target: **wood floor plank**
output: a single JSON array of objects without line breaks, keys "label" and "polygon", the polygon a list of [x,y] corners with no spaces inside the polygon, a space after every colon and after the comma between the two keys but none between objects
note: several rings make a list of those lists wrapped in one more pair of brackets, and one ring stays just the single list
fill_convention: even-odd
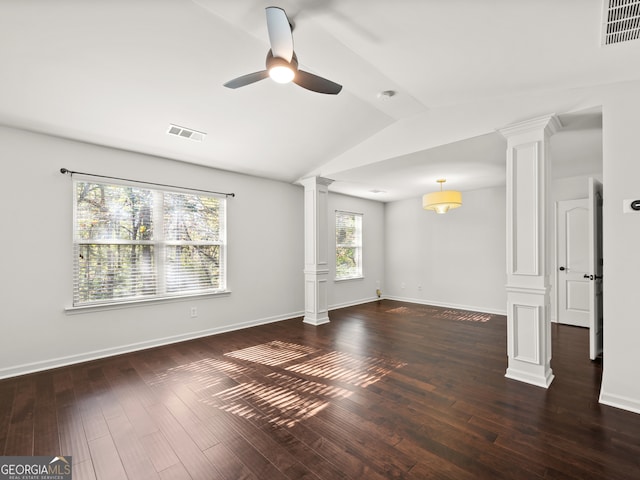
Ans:
[{"label": "wood floor plank", "polygon": [[158,478],[164,480],[258,479],[307,480],[363,479],[452,480],[491,479],[637,480],[640,469],[640,415],[598,404],[603,363],[588,360],[588,331],[575,327],[552,324],[554,382],[545,389],[506,379],[506,320],[504,316],[384,300],[331,311],[331,323],[316,327],[305,324],[299,318],[0,381],[0,454],[72,455],[75,477],[81,480]]},{"label": "wood floor plank", "polygon": [[107,421],[111,435],[128,478],[144,480],[158,480],[159,476],[156,471],[145,449],[135,431],[128,418],[124,416],[108,417]]},{"label": "wood floor plank", "polygon": [[4,454],[8,456],[14,456],[33,455],[34,433],[34,418],[35,396],[36,391],[34,377],[28,376],[17,381],[15,394],[11,408],[11,416],[7,428],[7,437]]},{"label": "wood floor plank", "polygon": [[160,476],[161,480],[192,480],[192,478],[182,464],[178,463],[160,472]]},{"label": "wood floor plank", "polygon": [[141,437],[157,431],[157,427],[147,412],[142,402],[141,397],[145,397],[149,394],[147,386],[140,377],[130,361],[132,357],[129,355],[124,355],[121,361],[112,363],[105,365],[104,372],[110,386],[113,390],[118,402],[137,433]]},{"label": "wood floor plank", "polygon": [[296,458],[320,479],[333,479],[338,480],[348,478],[347,473],[337,467],[331,460],[326,458],[292,434],[289,428],[271,424],[263,424],[262,429],[279,444],[281,448]]},{"label": "wood floor plank", "polygon": [[95,473],[97,480],[127,480],[128,478],[113,440],[110,435],[105,435],[88,442]]},{"label": "wood floor plank", "polygon": [[95,471],[91,460],[86,460],[82,462],[76,462],[74,457],[73,459],[72,464],[72,471],[73,479],[78,480],[96,480]]},{"label": "wood floor plank", "polygon": [[156,471],[161,472],[176,464],[180,463],[179,459],[162,432],[157,430],[148,434],[141,438],[141,442]]},{"label": "wood floor plank", "polygon": [[80,413],[75,405],[67,405],[57,409],[57,416],[60,445],[60,453],[65,456],[72,455],[74,462],[81,463],[91,459],[89,448],[82,422]]},{"label": "wood floor plank", "polygon": [[149,407],[149,413],[158,425],[159,429],[164,435],[178,458],[193,480],[210,480],[222,477],[215,467],[209,462],[207,458],[190,436],[173,416],[169,410],[162,404],[158,404]]},{"label": "wood floor plank", "polygon": [[223,444],[220,443],[209,448],[204,452],[209,460],[221,474],[224,479],[231,480],[259,480],[239,458]]},{"label": "wood floor plank", "polygon": [[0,454],[5,455],[7,439],[8,439],[10,434],[9,430],[9,426],[11,419],[13,405],[17,387],[17,382],[14,378],[0,383]]},{"label": "wood floor plank", "polygon": [[189,432],[190,437],[202,451],[220,443],[220,441],[214,430],[200,420],[194,412],[176,395],[167,395],[163,402],[169,411],[178,422],[182,426],[184,430]]},{"label": "wood floor plank", "polygon": [[53,382],[53,375],[41,374],[34,376],[36,387],[34,413],[34,455],[41,456],[56,456],[60,454],[60,448],[58,426],[56,415],[55,390]]},{"label": "wood floor plank", "polygon": [[250,443],[252,447],[270,463],[287,477],[292,479],[309,480],[319,480],[317,476],[305,465],[289,451],[281,448],[280,444],[267,433],[251,424],[245,419],[232,415],[217,416],[220,423],[224,423],[227,429],[233,429],[238,432],[242,439]]}]

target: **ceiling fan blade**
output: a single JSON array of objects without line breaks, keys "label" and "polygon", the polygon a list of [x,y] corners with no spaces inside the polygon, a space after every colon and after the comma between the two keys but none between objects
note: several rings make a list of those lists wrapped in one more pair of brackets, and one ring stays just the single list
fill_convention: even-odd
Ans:
[{"label": "ceiling fan blade", "polygon": [[291,61],[293,54],[293,40],[291,28],[289,20],[284,10],[278,7],[266,7],[267,27],[273,56],[282,58],[289,62]]},{"label": "ceiling fan blade", "polygon": [[269,75],[267,71],[263,70],[238,77],[225,83],[224,86],[230,88],[234,89],[248,85],[264,79],[268,77]]},{"label": "ceiling fan blade", "polygon": [[343,86],[319,76],[298,69],[293,82],[306,89],[320,93],[337,95],[341,90]]}]

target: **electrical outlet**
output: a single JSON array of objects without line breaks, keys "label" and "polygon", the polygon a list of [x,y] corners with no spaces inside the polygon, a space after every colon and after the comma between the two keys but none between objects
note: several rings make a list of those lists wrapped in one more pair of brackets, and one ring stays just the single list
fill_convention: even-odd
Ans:
[{"label": "electrical outlet", "polygon": [[402,282],[401,285],[401,289],[405,289],[406,286],[404,282]]},{"label": "electrical outlet", "polygon": [[191,318],[196,318],[198,315],[197,307],[193,306],[190,309],[190,314]]},{"label": "electrical outlet", "polygon": [[422,291],[422,286],[423,285],[419,284],[417,286],[418,291]]}]

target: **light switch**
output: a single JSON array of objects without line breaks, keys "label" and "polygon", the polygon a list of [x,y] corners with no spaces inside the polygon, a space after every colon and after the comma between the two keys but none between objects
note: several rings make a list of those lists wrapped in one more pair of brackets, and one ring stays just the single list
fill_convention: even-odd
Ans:
[{"label": "light switch", "polygon": [[626,213],[633,213],[640,214],[640,197],[636,199],[629,199],[623,200],[623,212]]}]

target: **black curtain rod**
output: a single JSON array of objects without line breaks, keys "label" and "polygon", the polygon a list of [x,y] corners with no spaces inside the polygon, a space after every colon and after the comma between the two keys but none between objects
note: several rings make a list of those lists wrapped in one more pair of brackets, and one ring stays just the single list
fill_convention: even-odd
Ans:
[{"label": "black curtain rod", "polygon": [[94,177],[125,181],[136,183],[158,186],[164,187],[175,188],[185,190],[222,195],[228,197],[235,197],[235,193],[226,193],[186,187],[182,187],[174,185],[157,183],[130,179],[96,174],[89,173],[69,170],[65,168],[61,168],[59,173],[72,175],[75,174],[85,175]]}]

